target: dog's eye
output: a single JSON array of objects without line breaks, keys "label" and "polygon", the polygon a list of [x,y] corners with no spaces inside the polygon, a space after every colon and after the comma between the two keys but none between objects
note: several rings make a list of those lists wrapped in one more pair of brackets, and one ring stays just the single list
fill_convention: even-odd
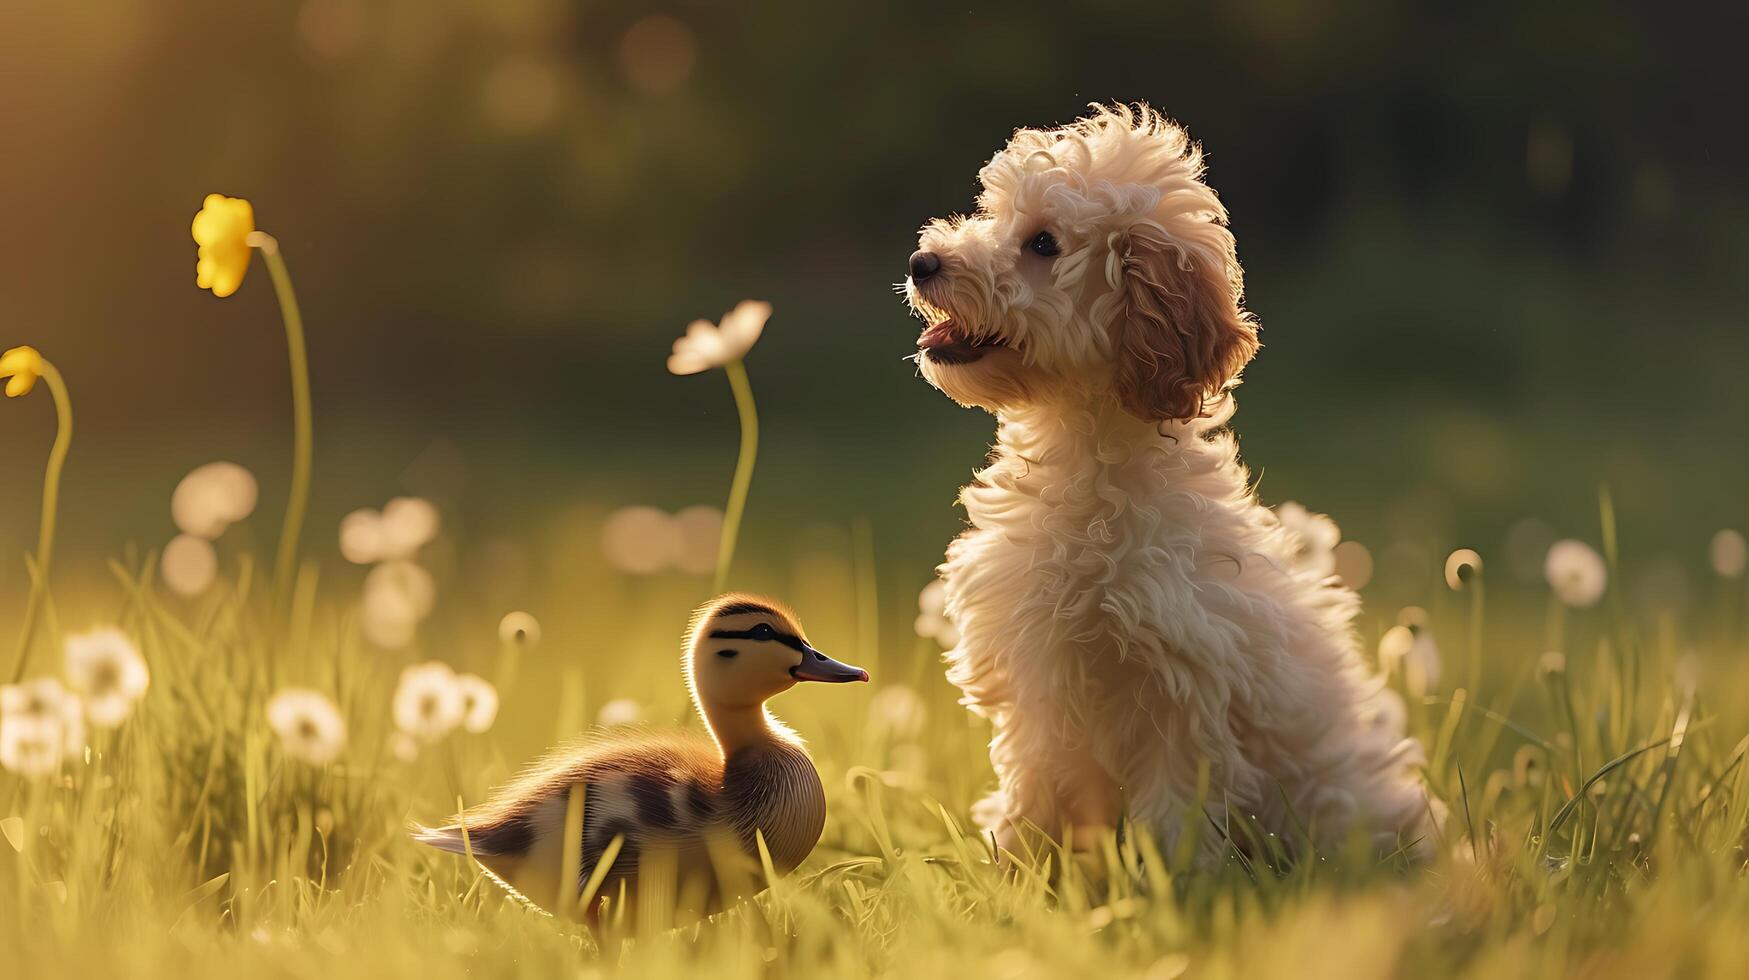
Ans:
[{"label": "dog's eye", "polygon": [[1028,242],[1026,249],[1037,255],[1044,257],[1052,257],[1059,254],[1060,249],[1057,241],[1049,231],[1041,231]]}]

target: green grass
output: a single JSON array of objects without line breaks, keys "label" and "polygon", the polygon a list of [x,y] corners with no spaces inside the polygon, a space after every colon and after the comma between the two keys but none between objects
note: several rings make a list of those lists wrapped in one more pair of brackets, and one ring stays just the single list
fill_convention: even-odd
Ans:
[{"label": "green grass", "polygon": [[[678,928],[659,910],[627,909],[596,932],[523,909],[463,861],[406,840],[404,821],[439,817],[482,794],[555,736],[579,729],[608,698],[634,696],[659,720],[683,715],[676,643],[687,611],[704,593],[698,578],[623,579],[583,556],[540,585],[545,641],[527,654],[491,733],[452,736],[408,764],[388,752],[388,700],[401,665],[431,656],[491,676],[500,653],[494,624],[504,609],[469,608],[468,590],[451,587],[413,652],[386,654],[358,641],[347,589],[333,582],[285,631],[274,628],[261,577],[245,563],[192,604],[160,594],[145,559],[60,601],[120,624],[141,642],[153,683],[134,716],[51,782],[0,775],[0,815],[11,818],[0,854],[0,943],[9,975],[376,977],[682,975],[1307,976],[1743,975],[1749,968],[1749,888],[1744,888],[1746,682],[1739,592],[1721,590],[1720,607],[1689,622],[1642,621],[1615,591],[1595,610],[1512,616],[1542,598],[1491,582],[1479,684],[1465,678],[1474,608],[1458,593],[1432,611],[1451,683],[1411,705],[1411,725],[1429,748],[1428,785],[1452,813],[1437,861],[1412,869],[1360,853],[1324,854],[1290,868],[1232,858],[1220,869],[1200,868],[1131,839],[1105,842],[1107,875],[1085,857],[1047,852],[1034,865],[1001,870],[964,816],[990,781],[984,726],[956,706],[929,644],[902,633],[911,592],[876,593],[852,549],[752,556],[761,575],[793,558],[792,593],[818,645],[874,671],[874,687],[798,690],[773,704],[810,742],[829,790],[829,826],[812,860],[755,903]],[[264,699],[285,683],[333,692],[351,724],[349,748],[338,763],[318,770],[283,756],[261,713]],[[909,684],[927,708],[916,730],[868,711],[880,685]],[[1558,634],[1568,670],[1538,671],[1539,656]],[[1703,680],[1691,697],[1673,681],[1682,655]],[[878,581],[922,583],[928,570],[880,568]],[[53,669],[44,640],[31,673]],[[1369,641],[1392,614],[1371,612]]]}]

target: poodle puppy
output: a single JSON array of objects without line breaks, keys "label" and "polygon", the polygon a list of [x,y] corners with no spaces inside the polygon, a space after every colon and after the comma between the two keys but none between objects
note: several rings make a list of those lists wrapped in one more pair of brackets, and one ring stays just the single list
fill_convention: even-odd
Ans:
[{"label": "poodle puppy", "polygon": [[940,567],[959,642],[945,657],[966,706],[993,722],[991,755],[1001,788],[977,810],[979,821],[1012,848],[1020,825],[1080,837],[1126,816],[1169,848],[1192,823],[1205,859],[1262,832],[1330,848],[1363,833],[1381,850],[1418,849],[1437,818],[1415,774],[1422,750],[1404,734],[1404,706],[1362,659],[1352,625],[1360,601],[1316,557],[1317,548],[1257,500],[1228,422],[1240,373],[1259,348],[1257,321],[1242,307],[1242,277],[1224,207],[1203,179],[1202,153],[1180,127],[1146,106],[1093,106],[1089,116],[1055,129],[1021,129],[981,171],[976,212],[924,225],[904,291],[926,326],[917,342],[921,375],[961,405],[986,409],[997,417],[996,447],[959,498],[971,521]]}]

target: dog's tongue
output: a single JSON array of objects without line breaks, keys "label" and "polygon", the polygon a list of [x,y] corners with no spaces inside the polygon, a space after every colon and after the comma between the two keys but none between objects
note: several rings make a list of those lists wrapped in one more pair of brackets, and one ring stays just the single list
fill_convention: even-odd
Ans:
[{"label": "dog's tongue", "polygon": [[957,338],[954,332],[954,321],[950,318],[928,327],[918,338],[917,345],[919,349],[930,349],[948,346],[956,343]]}]

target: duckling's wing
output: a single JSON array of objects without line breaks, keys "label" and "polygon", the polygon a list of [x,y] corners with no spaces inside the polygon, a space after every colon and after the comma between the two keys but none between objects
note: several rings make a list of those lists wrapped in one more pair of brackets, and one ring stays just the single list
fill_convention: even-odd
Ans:
[{"label": "duckling's wing", "polygon": [[722,769],[720,756],[709,740],[686,733],[633,730],[592,735],[555,750],[530,765],[519,778],[496,793],[491,800],[438,827],[412,826],[413,839],[452,854],[472,853],[490,867],[531,857],[538,861],[559,849],[572,787],[583,786],[584,812],[581,874],[587,878],[613,838],[624,838],[611,870],[613,878],[635,874],[639,854],[646,843],[698,837],[719,812]]}]

